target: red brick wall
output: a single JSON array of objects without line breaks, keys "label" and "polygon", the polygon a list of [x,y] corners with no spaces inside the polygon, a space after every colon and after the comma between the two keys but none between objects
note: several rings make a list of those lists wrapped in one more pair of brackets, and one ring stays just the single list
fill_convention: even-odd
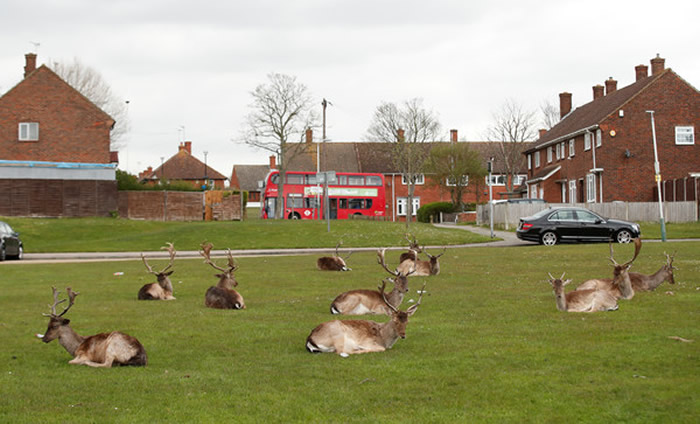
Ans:
[{"label": "red brick wall", "polygon": [[119,213],[122,218],[153,220],[182,221],[203,221],[203,192],[148,191],[119,191]]},{"label": "red brick wall", "polygon": [[[47,67],[42,66],[17,85],[0,99],[0,159],[95,163],[110,163],[110,128],[113,122],[110,118],[62,80]],[[20,122],[39,122],[39,141],[19,141],[18,128]]]},{"label": "red brick wall", "polygon": [[117,196],[117,181],[69,180],[45,180],[33,179],[21,180],[15,179],[9,180],[0,180],[0,215],[11,216],[38,216],[59,217],[110,216],[110,212],[118,210]]}]

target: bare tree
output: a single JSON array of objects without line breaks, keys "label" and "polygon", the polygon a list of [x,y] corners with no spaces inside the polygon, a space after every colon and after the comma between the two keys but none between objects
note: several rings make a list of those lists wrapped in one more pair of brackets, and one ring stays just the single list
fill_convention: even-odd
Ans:
[{"label": "bare tree", "polygon": [[65,63],[53,61],[48,65],[57,75],[115,120],[115,124],[110,133],[110,149],[116,151],[123,146],[125,137],[129,130],[128,113],[127,103],[121,98],[113,93],[109,85],[98,71],[74,58],[72,62]]},{"label": "bare tree", "polygon": [[540,105],[540,112],[542,116],[542,128],[548,130],[555,126],[560,120],[560,114],[558,109],[549,101],[545,100]]},{"label": "bare tree", "polygon": [[470,149],[468,143],[443,143],[432,148],[425,164],[425,170],[433,176],[432,182],[450,192],[453,205],[461,211],[463,207],[462,198],[467,189],[469,182],[473,185],[481,180],[486,174],[481,156],[477,151]]},{"label": "bare tree", "polygon": [[486,136],[488,140],[495,143],[494,156],[502,162],[506,175],[506,184],[508,191],[513,191],[514,178],[524,166],[525,159],[522,153],[525,144],[535,139],[535,112],[524,109],[523,106],[511,99],[505,101],[498,111],[493,114],[493,123],[488,127]]},{"label": "bare tree", "polygon": [[413,198],[416,182],[421,177],[425,160],[428,156],[430,147],[427,143],[435,141],[439,136],[441,126],[435,113],[424,108],[422,99],[415,98],[399,104],[383,102],[376,109],[368,130],[368,136],[371,140],[394,143],[392,154],[392,160],[394,165],[403,176],[407,183],[408,193],[406,226],[411,222],[413,213]]},{"label": "bare tree", "polygon": [[[284,185],[286,178],[287,167],[293,158],[306,150],[307,145],[301,141],[306,129],[317,126],[317,118],[312,108],[315,104],[306,86],[296,81],[296,77],[271,72],[268,76],[268,82],[257,86],[251,94],[254,102],[248,106],[251,110],[247,117],[242,137],[244,143],[254,147],[269,151],[279,156],[278,168],[279,172],[278,194],[275,217],[282,217],[284,201]],[[293,140],[299,140],[296,144]]]}]

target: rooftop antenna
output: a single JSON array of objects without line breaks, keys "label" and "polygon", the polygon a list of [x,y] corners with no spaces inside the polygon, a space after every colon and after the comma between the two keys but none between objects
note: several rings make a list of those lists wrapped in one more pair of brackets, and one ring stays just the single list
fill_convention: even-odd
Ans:
[{"label": "rooftop antenna", "polygon": [[332,103],[324,98],[323,99],[321,103],[321,104],[323,108],[323,120],[322,118],[323,126],[322,141],[325,142],[327,138],[326,135],[326,109],[328,105],[332,105]]}]

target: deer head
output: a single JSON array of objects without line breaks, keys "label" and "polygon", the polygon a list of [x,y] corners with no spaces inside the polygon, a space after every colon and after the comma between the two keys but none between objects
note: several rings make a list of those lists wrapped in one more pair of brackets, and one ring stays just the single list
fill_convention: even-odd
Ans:
[{"label": "deer head", "polygon": [[573,281],[570,279],[564,280],[565,272],[559,278],[555,278],[551,273],[548,273],[550,278],[549,282],[552,286],[556,301],[558,306],[560,310],[565,310],[566,300],[565,296],[564,287]]},{"label": "deer head", "polygon": [[391,322],[400,338],[405,339],[406,335],[406,327],[408,322],[408,318],[414,314],[421,302],[426,284],[424,284],[420,292],[420,295],[417,303],[409,307],[406,311],[402,311],[392,305],[387,299],[382,286],[380,292],[384,301],[389,308],[393,311],[391,319]]},{"label": "deer head", "polygon": [[640,238],[635,238],[634,241],[635,247],[635,251],[634,255],[632,259],[622,264],[618,264],[614,258],[613,248],[612,243],[609,244],[610,248],[610,260],[614,267],[614,276],[616,277],[626,270],[627,272],[640,252],[642,243]]},{"label": "deer head", "polygon": [[[79,293],[73,291],[69,286],[67,289],[68,298],[59,300],[59,295],[58,290],[54,287],[52,287],[54,301],[53,304],[49,306],[51,312],[48,314],[42,314],[42,315],[50,318],[46,333],[42,338],[43,342],[47,343],[55,339],[59,336],[61,327],[66,326],[70,324],[70,320],[62,317],[73,306],[75,298]],[[66,301],[67,299],[69,302],[68,306],[59,314],[56,313],[56,306]]]},{"label": "deer head", "polygon": [[173,243],[168,242],[166,246],[161,247],[161,250],[167,250],[169,254],[169,262],[167,266],[160,271],[154,271],[147,261],[143,253],[141,253],[141,256],[148,273],[156,275],[158,283],[162,286],[169,288],[172,292],[172,286],[168,278],[175,270],[168,271],[173,265],[176,252],[174,248]]},{"label": "deer head", "polygon": [[385,257],[386,247],[377,251],[377,260],[380,265],[390,274],[395,277],[392,281],[396,285],[400,285],[406,287],[405,291],[409,290],[407,287],[408,281],[407,277],[415,272],[415,268],[405,273],[400,272],[397,270],[391,271],[385,263]]},{"label": "deer head", "polygon": [[673,266],[673,261],[675,257],[676,253],[675,251],[673,255],[668,255],[665,251],[664,253],[667,261],[665,265],[663,266],[663,270],[667,273],[670,285],[671,284],[675,284],[674,276],[673,274],[673,270],[678,268]]},{"label": "deer head", "polygon": [[205,258],[204,263],[208,264],[215,269],[223,273],[214,275],[220,279],[219,284],[227,288],[232,288],[237,286],[238,284],[233,274],[238,268],[238,266],[235,261],[229,248],[227,251],[227,267],[223,268],[217,265],[211,260],[210,256],[213,245],[209,242],[200,244],[201,250],[199,253]]},{"label": "deer head", "polygon": [[408,249],[411,250],[415,251],[417,253],[422,253],[422,249],[417,241],[416,237],[412,234],[406,233],[404,238],[408,241],[409,245]]}]

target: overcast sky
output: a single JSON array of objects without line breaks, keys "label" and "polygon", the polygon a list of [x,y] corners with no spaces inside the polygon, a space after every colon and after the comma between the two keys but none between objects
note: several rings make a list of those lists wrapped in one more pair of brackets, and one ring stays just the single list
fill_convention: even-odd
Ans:
[{"label": "overcast sky", "polygon": [[334,141],[363,141],[375,107],[382,101],[397,102],[417,97],[438,114],[447,139],[449,129],[457,129],[461,140],[481,141],[494,113],[508,98],[534,110],[547,100],[558,108],[558,92],[571,91],[575,107],[592,101],[592,87],[613,76],[620,88],[634,82],[634,66],[648,63],[658,53],[674,71],[695,87],[700,87],[700,1],[589,0],[497,1],[437,0],[255,0],[251,1],[109,0],[3,0],[0,9],[0,93],[4,94],[22,79],[25,52],[38,52],[38,64],[77,60],[99,71],[117,96],[129,101],[130,132],[120,154],[120,168],[135,173],[174,155],[182,138],[193,141],[193,154],[203,161],[206,150],[210,166],[229,177],[234,164],[267,164],[269,153],[232,142],[238,138],[251,100],[250,92],[273,72],[291,75],[307,86],[319,105],[324,97],[332,103],[327,112],[327,136]]}]

